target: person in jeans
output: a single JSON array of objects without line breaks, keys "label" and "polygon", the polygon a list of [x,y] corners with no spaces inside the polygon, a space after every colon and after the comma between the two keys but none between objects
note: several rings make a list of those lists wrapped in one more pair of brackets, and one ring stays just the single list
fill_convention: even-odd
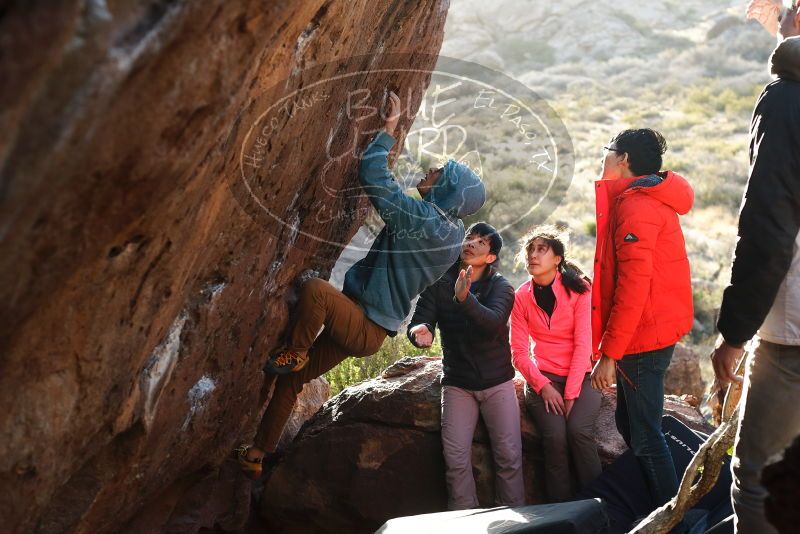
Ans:
[{"label": "person in jeans", "polygon": [[507,323],[514,301],[514,287],[493,268],[502,246],[502,238],[491,225],[481,222],[471,226],[464,241],[459,260],[434,284],[422,293],[407,332],[412,343],[419,347],[431,347],[437,325],[442,337],[443,365],[441,408],[442,427],[441,436],[447,470],[448,508],[454,510],[474,508],[479,505],[471,465],[472,439],[479,415],[483,417],[490,438],[496,476],[495,489],[497,505],[523,506],[525,499],[522,471],[522,449],[519,405],[513,382],[514,372],[511,362]]},{"label": "person in jeans", "polygon": [[[511,346],[514,365],[526,379],[526,394],[529,410],[542,437],[544,450],[546,494],[550,502],[566,501],[575,493],[571,488],[570,455],[573,461],[580,489],[600,475],[601,469],[593,428],[601,406],[601,396],[589,383],[591,367],[591,346],[590,287],[577,269],[566,261],[565,239],[555,227],[541,227],[533,230],[523,238],[518,260],[525,265],[531,278],[517,289],[511,319]],[[530,356],[531,338],[534,342],[533,361]]]},{"label": "person in jeans", "polygon": [[677,493],[678,477],[661,427],[665,372],[670,363],[676,342],[692,329],[693,309],[690,268],[679,217],[691,209],[694,197],[693,190],[685,179],[672,171],[660,172],[666,142],[661,134],[648,128],[622,131],[606,147],[601,180],[596,182],[597,238],[592,305],[592,339],[594,357],[598,360],[592,373],[592,385],[599,390],[617,384],[616,426],[637,459],[649,488],[654,508],[665,503]]},{"label": "person in jeans", "polygon": [[391,92],[389,114],[384,128],[365,149],[360,166],[359,179],[366,194],[385,224],[366,257],[352,266],[345,275],[343,291],[339,291],[326,281],[312,278],[302,286],[287,347],[273,355],[265,367],[266,372],[277,374],[273,394],[259,426],[253,446],[239,448],[237,455],[241,468],[254,478],[260,476],[264,453],[273,453],[303,385],[333,368],[349,356],[364,357],[376,353],[387,335],[394,336],[411,310],[412,301],[447,270],[459,256],[464,233],[462,218],[479,210],[485,201],[485,189],[480,177],[466,166],[451,160],[440,169],[431,169],[417,187],[422,200],[407,196],[388,168],[388,156],[395,143],[393,135],[400,115],[400,99]]},{"label": "person in jeans", "polygon": [[740,407],[740,420],[731,465],[733,477],[732,496],[736,532],[770,534],[778,531],[766,519],[764,509],[767,492],[761,482],[762,470],[769,460],[783,452],[800,432],[800,265],[800,36],[800,13],[795,5],[782,11],[780,33],[783,39],[771,56],[771,71],[778,79],[766,86],[755,107],[750,130],[750,174],[740,213],[737,242],[729,286],[725,289],[717,325],[721,335],[712,357],[715,373],[721,384],[742,380],[735,375],[736,362],[743,354],[743,345],[757,333],[759,337],[754,356],[747,361]]}]

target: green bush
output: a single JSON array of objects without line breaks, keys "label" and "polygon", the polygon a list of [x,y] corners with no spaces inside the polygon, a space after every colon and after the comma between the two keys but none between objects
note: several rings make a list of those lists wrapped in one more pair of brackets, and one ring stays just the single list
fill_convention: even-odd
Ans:
[{"label": "green bush", "polygon": [[412,345],[405,335],[404,329],[394,338],[387,337],[383,344],[377,353],[369,357],[359,358],[354,357],[348,358],[324,375],[331,387],[331,396],[336,395],[347,387],[372,378],[379,376],[384,369],[401,358],[407,356],[420,356],[424,355],[435,356],[441,356],[441,347],[438,335],[434,340],[433,346],[428,349],[420,349]]},{"label": "green bush", "polygon": [[691,87],[687,92],[683,107],[683,112],[690,115],[702,115],[710,118],[723,114],[747,121],[753,109],[757,96],[761,90],[760,85],[754,85],[751,93],[738,94],[730,88],[720,89],[719,85],[710,81]]}]

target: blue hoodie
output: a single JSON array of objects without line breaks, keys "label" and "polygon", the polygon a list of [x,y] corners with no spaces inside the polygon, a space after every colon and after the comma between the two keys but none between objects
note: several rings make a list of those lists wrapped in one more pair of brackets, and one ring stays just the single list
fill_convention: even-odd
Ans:
[{"label": "blue hoodie", "polygon": [[366,149],[361,160],[359,177],[362,187],[385,224],[366,257],[352,266],[345,275],[343,293],[358,302],[368,318],[391,332],[396,332],[409,313],[413,299],[442,276],[459,257],[465,230],[460,218],[475,213],[483,206],[485,199],[485,188],[480,178],[466,166],[451,160],[446,163],[442,175],[421,201],[406,195],[389,170],[387,159],[389,152],[396,142],[393,136],[381,131]]}]

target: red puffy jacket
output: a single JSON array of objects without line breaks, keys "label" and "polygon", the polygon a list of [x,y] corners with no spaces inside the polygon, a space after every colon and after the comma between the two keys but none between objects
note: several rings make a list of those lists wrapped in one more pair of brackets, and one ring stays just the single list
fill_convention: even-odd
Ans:
[{"label": "red puffy jacket", "polygon": [[691,209],[694,197],[693,189],[683,177],[668,171],[659,174],[663,179],[662,183],[647,187],[630,187],[638,178],[596,181],[597,240],[592,297],[592,342],[595,355],[603,354],[618,360],[625,355],[655,350],[675,343],[693,327],[693,308],[690,269],[683,234],[678,217]]}]

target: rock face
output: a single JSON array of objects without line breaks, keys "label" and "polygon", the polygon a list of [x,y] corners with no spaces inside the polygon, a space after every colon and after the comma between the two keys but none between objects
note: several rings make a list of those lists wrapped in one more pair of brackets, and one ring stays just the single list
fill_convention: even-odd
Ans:
[{"label": "rock face", "polygon": [[[387,369],[382,377],[348,388],[328,402],[303,428],[268,482],[261,505],[261,513],[273,531],[281,532],[372,532],[389,519],[401,516],[444,511],[447,498],[440,435],[440,385],[441,359],[421,357],[402,359]],[[542,447],[535,428],[524,407],[523,380],[519,375],[514,379],[520,404],[524,459],[523,466],[528,503],[542,503]],[[479,500],[482,506],[493,506],[493,468],[487,433],[481,421],[473,440],[472,460]],[[612,424],[616,397],[613,392],[605,396],[596,431],[602,460],[608,463],[625,451],[624,442]],[[665,412],[674,415],[691,426],[708,430],[697,410],[670,396]]]},{"label": "rock face", "polygon": [[699,356],[691,349],[682,344],[678,344],[675,349],[670,365],[667,370],[665,377],[665,393],[671,395],[692,395],[698,399],[702,399],[705,391],[706,386],[702,378],[699,361]]},{"label": "rock face", "polygon": [[[168,523],[176,505],[191,501],[201,481],[228,477],[218,467],[228,453],[257,423],[264,356],[277,345],[288,315],[284,295],[295,276],[308,267],[326,272],[363,217],[356,178],[357,153],[381,119],[369,114],[351,118],[348,103],[355,91],[376,106],[386,86],[425,88],[441,43],[448,0],[411,2],[322,0],[268,3],[252,0],[78,2],[71,0],[57,4],[17,2],[3,8],[0,23],[0,274],[0,512],[6,532],[92,532],[157,531]],[[358,73],[322,91],[291,100],[317,80],[339,75],[350,57],[358,58]],[[258,122],[268,103],[282,102],[284,114],[263,125]],[[332,223],[314,211],[322,200],[325,208],[353,216]],[[419,106],[420,91],[407,98],[411,116]],[[402,73],[379,71],[387,67],[411,69]],[[414,53],[387,57],[380,52]],[[213,525],[216,511],[203,521]]]}]

